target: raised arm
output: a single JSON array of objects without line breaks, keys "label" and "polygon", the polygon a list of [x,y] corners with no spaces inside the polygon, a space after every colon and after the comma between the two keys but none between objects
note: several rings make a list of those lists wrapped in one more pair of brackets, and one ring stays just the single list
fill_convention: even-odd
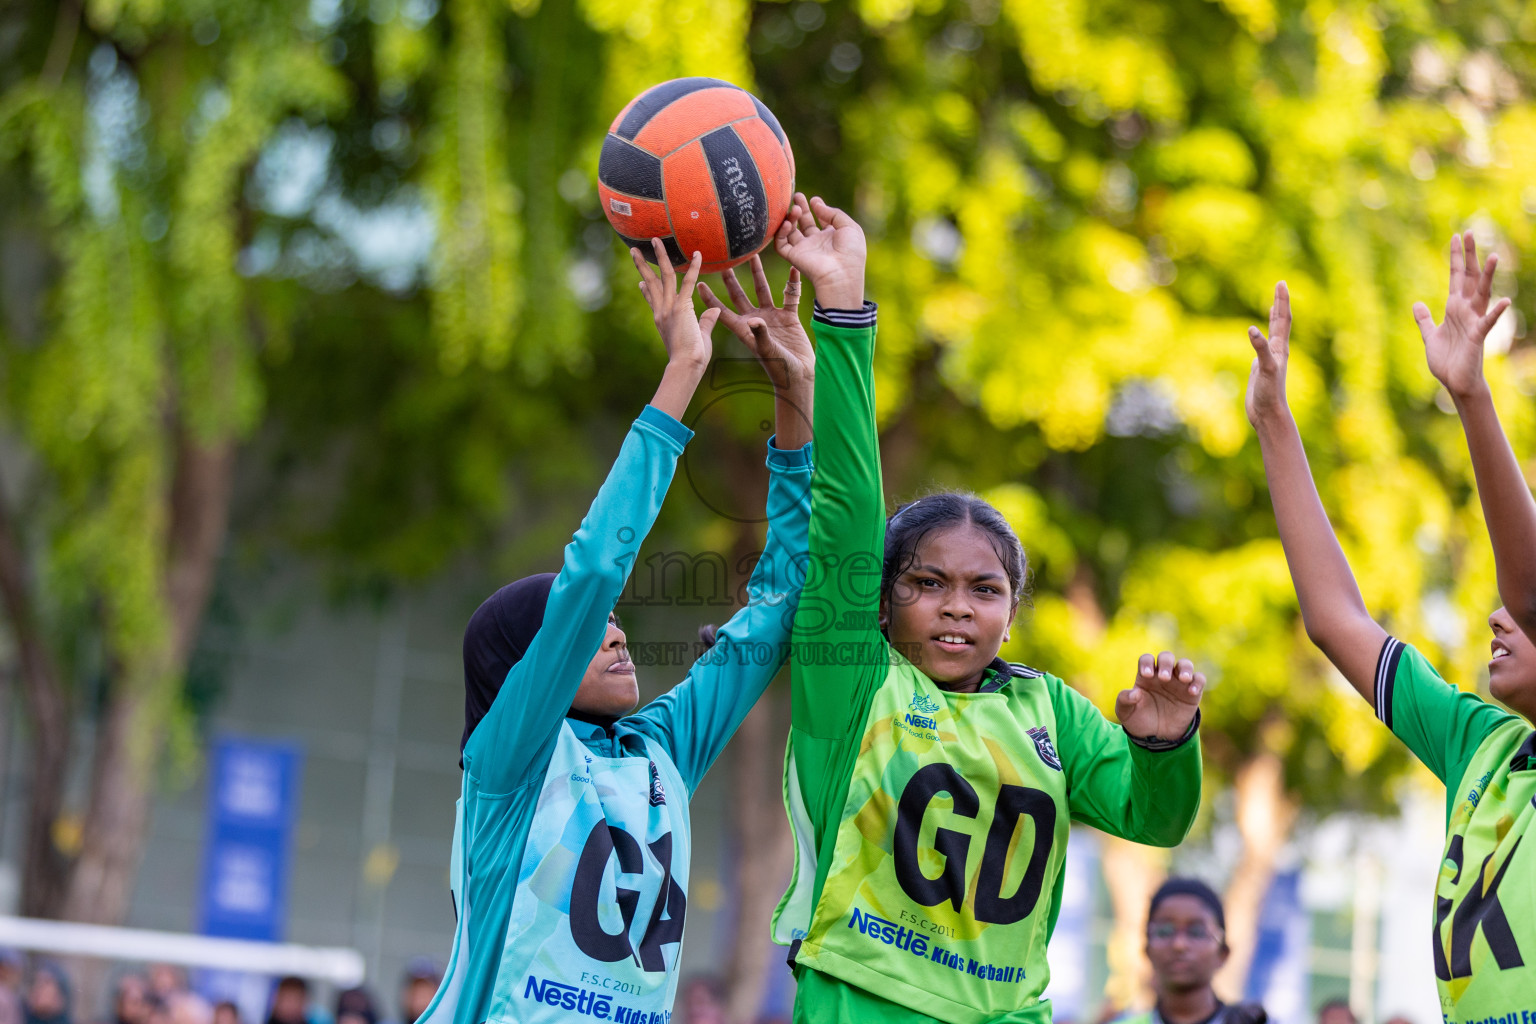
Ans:
[{"label": "raised arm", "polygon": [[692,666],[685,681],[638,713],[646,729],[668,748],[690,789],[694,789],[781,667],[789,651],[792,625],[806,571],[812,469],[811,430],[815,364],[813,348],[798,317],[800,275],[792,269],[782,305],[776,305],[761,261],[754,255],[750,267],[757,302],[748,299],[733,271],[721,275],[731,304],[724,303],[700,282],[699,295],[760,360],[775,389],[777,430],[768,447],[769,486],[766,508],[768,526],[765,546],[748,583],[748,603],[717,631],[715,646]]},{"label": "raised arm", "polygon": [[818,341],[815,405],[817,468],[813,478],[809,568],[794,626],[792,713],[795,727],[818,739],[844,739],[863,714],[857,698],[865,685],[884,677],[888,667],[878,621],[879,588],[884,538],[884,505],[873,394],[874,309],[863,300],[865,245],[862,231],[849,215],[797,193],[789,216],[776,237],[776,250],[812,284],[818,303],[813,327]]},{"label": "raised arm", "polygon": [[637,713],[645,728],[669,750],[691,791],[696,787],[781,667],[789,651],[792,625],[804,577],[812,468],[810,444],[788,452],[770,444],[767,460],[770,472],[767,540],[747,586],[748,603],[717,630],[715,645],[694,663],[684,681]]},{"label": "raised arm", "polygon": [[1269,338],[1253,326],[1248,333],[1256,355],[1250,375],[1246,403],[1248,415],[1258,434],[1278,529],[1309,637],[1366,700],[1375,705],[1375,672],[1387,634],[1371,617],[1317,493],[1298,430],[1286,400],[1285,381],[1291,323],[1288,289],[1283,281],[1277,285],[1269,320]]},{"label": "raised arm", "polygon": [[522,782],[531,766],[542,763],[538,752],[552,742],[606,630],[607,618],[623,589],[639,549],[656,518],[683,448],[692,433],[679,420],[710,361],[709,331],[719,315],[712,310],[697,318],[692,308],[692,291],[702,259],[696,254],[680,291],[660,243],[655,241],[661,272],[659,276],[632,250],[646,296],[668,352],[668,364],[654,398],[633,425],[608,476],[575,536],[565,549],[563,564],[549,591],[542,624],[521,660],[513,667],[485,717],[477,724],[464,749],[464,765],[487,794],[506,793]]},{"label": "raised arm", "polygon": [[1490,305],[1491,287],[1498,256],[1492,254],[1479,271],[1475,239],[1470,231],[1451,240],[1449,290],[1443,323],[1436,325],[1427,306],[1416,302],[1413,311],[1424,341],[1427,362],[1433,375],[1444,385],[1454,401],[1466,435],[1477,487],[1494,553],[1500,596],[1513,619],[1529,636],[1536,637],[1536,505],[1517,460],[1502,429],[1483,370],[1484,346],[1488,333],[1510,304],[1506,297]]}]

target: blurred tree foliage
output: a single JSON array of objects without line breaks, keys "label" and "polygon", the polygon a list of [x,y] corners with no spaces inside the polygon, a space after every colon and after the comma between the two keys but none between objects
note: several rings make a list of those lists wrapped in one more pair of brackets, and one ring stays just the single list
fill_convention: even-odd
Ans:
[{"label": "blurred tree foliage", "polygon": [[[1479,622],[1496,601],[1492,567],[1459,428],[1425,368],[1408,306],[1443,294],[1446,240],[1467,224],[1502,255],[1499,290],[1519,297],[1536,198],[1536,110],[1530,103],[1536,12],[1511,0],[1443,4],[1419,0],[853,0],[98,0],[12,5],[0,18],[0,152],[6,423],[27,471],[7,486],[41,619],[75,708],[86,677],[154,691],[151,736],[172,720],[181,662],[165,658],[169,498],[181,438],[247,444],[234,514],[242,534],[304,551],[353,588],[417,579],[489,550],[507,562],[558,548],[662,359],[628,269],[592,187],[602,131],[630,95],[683,73],[725,77],[755,90],[778,114],[796,148],[802,186],[852,208],[871,235],[870,294],[883,304],[878,381],[892,499],[932,486],[970,486],[1004,508],[1032,554],[1038,589],[1010,653],[1063,675],[1106,705],[1141,650],[1171,647],[1199,658],[1211,676],[1205,734],[1214,791],[1262,755],[1283,761],[1284,798],[1313,810],[1388,808],[1407,759],[1303,637],[1241,400],[1250,356],[1243,328],[1263,318],[1275,280],[1289,280],[1298,314],[1291,391],[1322,491],[1371,607],[1462,687],[1479,685]],[[1489,372],[1518,451],[1533,451],[1535,370],[1518,311],[1505,322]],[[736,474],[759,440],[757,410],[700,400],[732,441],[695,470]],[[696,503],[669,509],[662,528],[695,549],[739,550],[742,532]]]}]

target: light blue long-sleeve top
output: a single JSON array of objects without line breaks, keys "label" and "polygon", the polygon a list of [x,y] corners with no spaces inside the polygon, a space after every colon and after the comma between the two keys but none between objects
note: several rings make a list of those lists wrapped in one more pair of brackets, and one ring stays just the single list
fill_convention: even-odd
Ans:
[{"label": "light blue long-sleeve top", "polygon": [[719,629],[715,648],[693,665],[683,682],[644,708],[607,728],[565,717],[587,666],[602,644],[608,620],[661,505],[691,430],[649,405],[636,421],[552,583],[541,628],[465,745],[463,782],[456,821],[451,876],[459,919],[447,974],[423,1021],[427,1024],[593,1019],[664,1020],[673,1000],[686,904],[690,835],[687,802],[708,769],[784,661],[805,566],[812,446],[785,452],[769,444],[768,528],[765,549],[748,584],[748,604]]}]

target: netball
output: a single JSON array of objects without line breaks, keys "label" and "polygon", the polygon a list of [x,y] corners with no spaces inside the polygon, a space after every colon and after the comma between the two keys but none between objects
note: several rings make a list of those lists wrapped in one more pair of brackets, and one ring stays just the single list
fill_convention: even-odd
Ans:
[{"label": "netball", "polygon": [[600,152],[598,191],[605,215],[625,242],[655,261],[649,238],[661,237],[675,267],[688,263],[694,251],[702,253],[702,273],[722,271],[745,261],[765,246],[788,211],[794,183],[794,161],[789,141],[773,113],[751,93],[720,79],[691,77],[659,83],[630,102],[613,121]]}]

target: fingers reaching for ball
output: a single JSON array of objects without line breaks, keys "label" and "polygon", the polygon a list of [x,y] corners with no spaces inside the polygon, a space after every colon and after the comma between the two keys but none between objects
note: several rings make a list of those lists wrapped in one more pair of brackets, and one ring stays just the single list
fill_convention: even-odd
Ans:
[{"label": "fingers reaching for ball", "polygon": [[801,275],[798,269],[792,267],[784,291],[782,309],[793,311],[798,310],[801,290]]},{"label": "fingers reaching for ball", "polygon": [[[697,293],[708,309],[715,312],[719,320],[731,331],[739,337],[743,335],[742,316],[735,310],[750,308],[735,294],[732,299],[735,309],[728,305],[713,293],[706,283],[700,282],[697,286]],[[735,279],[729,271],[721,275],[729,282]],[[739,294],[740,289],[738,284],[735,290]]]},{"label": "fingers reaching for ball", "polygon": [[792,209],[796,216],[796,225],[803,235],[811,235],[821,230],[813,213],[813,203],[821,203],[819,197],[813,201],[808,201],[803,193],[796,192],[794,198],[794,203]]},{"label": "fingers reaching for ball", "polygon": [[678,294],[687,296],[690,303],[700,275],[702,265],[702,254],[695,250],[681,285],[678,289]]},{"label": "fingers reaching for ball", "polygon": [[749,262],[758,307],[767,307],[775,305],[771,287],[768,281],[761,259],[754,253]]},{"label": "fingers reaching for ball", "polygon": [[653,294],[658,284],[658,280],[655,273],[643,256],[638,248],[631,247],[629,251],[641,279],[639,283],[641,289],[647,300],[651,305],[655,304]]},{"label": "fingers reaching for ball", "polygon": [[736,310],[744,312],[752,308],[754,304],[749,301],[739,281],[734,269],[722,272],[721,277],[733,304]]},{"label": "fingers reaching for ball", "polygon": [[651,241],[655,257],[655,261],[660,273],[664,275],[675,284],[675,280],[672,276],[675,272],[663,242],[659,237],[653,237]]}]

